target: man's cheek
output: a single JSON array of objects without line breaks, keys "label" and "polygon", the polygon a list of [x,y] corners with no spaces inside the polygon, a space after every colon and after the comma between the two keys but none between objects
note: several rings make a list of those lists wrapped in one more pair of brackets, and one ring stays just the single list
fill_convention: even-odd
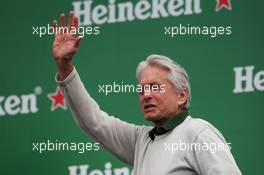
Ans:
[{"label": "man's cheek", "polygon": [[162,109],[162,104],[157,104],[155,110],[160,113],[161,113],[163,108]]}]

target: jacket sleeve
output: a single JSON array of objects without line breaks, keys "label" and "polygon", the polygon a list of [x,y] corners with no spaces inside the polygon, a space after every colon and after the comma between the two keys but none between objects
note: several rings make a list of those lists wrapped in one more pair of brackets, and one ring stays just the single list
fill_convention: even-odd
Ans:
[{"label": "jacket sleeve", "polygon": [[72,113],[79,127],[83,129],[86,133],[92,137],[97,141],[104,147],[116,156],[121,160],[133,166],[136,141],[140,130],[142,126],[139,126],[122,121],[109,115],[105,112],[101,110],[96,101],[92,99],[86,90],[75,68],[64,81],[57,81],[57,78],[55,78],[62,91],[65,98],[66,102]]}]

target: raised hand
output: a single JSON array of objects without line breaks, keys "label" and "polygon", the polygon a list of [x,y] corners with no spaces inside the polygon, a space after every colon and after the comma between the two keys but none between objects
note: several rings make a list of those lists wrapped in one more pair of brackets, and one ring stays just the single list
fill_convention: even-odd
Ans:
[{"label": "raised hand", "polygon": [[58,77],[60,80],[66,78],[67,75],[72,71],[73,67],[72,62],[71,63],[73,56],[77,53],[82,37],[77,37],[78,25],[78,17],[74,16],[74,14],[72,10],[69,14],[68,20],[68,24],[66,27],[65,20],[65,15],[61,13],[60,20],[60,24],[59,28],[56,20],[54,20],[53,24],[55,33],[54,36],[54,40],[52,52],[54,58],[58,66],[59,77]]}]

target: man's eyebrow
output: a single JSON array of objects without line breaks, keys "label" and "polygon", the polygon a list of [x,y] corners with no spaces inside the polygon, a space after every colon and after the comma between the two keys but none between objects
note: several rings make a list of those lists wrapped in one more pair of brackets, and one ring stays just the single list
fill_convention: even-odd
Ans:
[{"label": "man's eyebrow", "polygon": [[163,83],[156,81],[151,81],[149,82],[148,82],[141,84],[142,86],[149,85],[159,85]]}]

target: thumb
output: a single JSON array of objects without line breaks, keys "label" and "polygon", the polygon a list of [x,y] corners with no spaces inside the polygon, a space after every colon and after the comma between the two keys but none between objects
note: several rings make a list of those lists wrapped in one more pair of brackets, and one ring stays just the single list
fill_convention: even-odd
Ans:
[{"label": "thumb", "polygon": [[74,47],[77,48],[79,47],[81,40],[82,42],[83,37],[82,36],[78,36],[75,42]]}]

